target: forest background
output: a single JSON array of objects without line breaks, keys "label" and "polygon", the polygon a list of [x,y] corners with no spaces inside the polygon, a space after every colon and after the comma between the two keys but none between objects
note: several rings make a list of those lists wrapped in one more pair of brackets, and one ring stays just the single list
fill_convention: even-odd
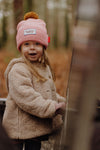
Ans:
[{"label": "forest background", "polygon": [[56,76],[56,81],[55,83],[57,88],[57,92],[61,94],[62,96],[66,96],[67,85],[68,81],[70,67],[71,59],[70,37],[71,33],[73,13],[72,12],[74,5],[73,1],[71,0],[0,0],[0,97],[5,97],[7,96],[7,92],[5,84],[4,73],[7,66],[11,59],[15,57],[19,57],[21,55],[20,54],[16,47],[15,37],[16,35],[16,28],[19,21],[22,20],[25,13],[30,11],[34,11],[38,14],[40,19],[42,19],[46,22],[48,33],[50,37],[50,41],[49,46],[47,50],[49,59],[50,59],[51,64]]}]

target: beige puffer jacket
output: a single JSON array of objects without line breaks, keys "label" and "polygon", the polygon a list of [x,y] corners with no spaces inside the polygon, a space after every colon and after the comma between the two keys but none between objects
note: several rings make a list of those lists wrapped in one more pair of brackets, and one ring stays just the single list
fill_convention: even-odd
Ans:
[{"label": "beige puffer jacket", "polygon": [[[43,76],[48,80],[44,82],[40,81],[37,81],[37,78],[31,74],[32,73],[28,70],[27,66],[24,61],[23,58],[16,58],[11,61],[8,66],[5,73],[5,77],[8,91],[8,95],[6,103],[6,106],[3,119],[3,124],[7,131],[10,137],[14,139],[25,139],[32,138],[40,136],[51,133],[53,129],[53,124],[51,123],[56,121],[54,121],[55,115],[55,104],[59,101],[64,101],[64,98],[56,94],[56,90],[53,82],[51,73],[49,67],[45,67],[38,63],[34,63],[34,67],[37,69],[39,74]],[[62,123],[61,116],[60,116],[57,122],[58,126]]]}]

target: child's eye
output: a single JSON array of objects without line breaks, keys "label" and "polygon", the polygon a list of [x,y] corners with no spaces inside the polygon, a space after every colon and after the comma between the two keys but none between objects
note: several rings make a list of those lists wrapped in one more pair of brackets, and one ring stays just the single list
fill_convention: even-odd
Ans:
[{"label": "child's eye", "polygon": [[36,42],[36,45],[40,45],[40,43]]},{"label": "child's eye", "polygon": [[30,44],[27,42],[23,44],[26,45],[26,46]]}]

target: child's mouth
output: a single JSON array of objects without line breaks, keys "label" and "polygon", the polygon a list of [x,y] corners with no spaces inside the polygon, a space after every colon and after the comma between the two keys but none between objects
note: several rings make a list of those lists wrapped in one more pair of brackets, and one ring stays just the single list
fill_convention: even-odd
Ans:
[{"label": "child's mouth", "polygon": [[34,56],[38,53],[29,53],[30,56]]}]

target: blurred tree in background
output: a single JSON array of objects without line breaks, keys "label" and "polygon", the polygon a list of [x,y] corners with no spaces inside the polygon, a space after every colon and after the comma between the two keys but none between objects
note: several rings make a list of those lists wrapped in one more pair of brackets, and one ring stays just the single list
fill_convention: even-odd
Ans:
[{"label": "blurred tree in background", "polygon": [[1,48],[6,45],[7,45],[7,41],[8,42],[12,44],[14,39],[15,39],[16,29],[16,27],[19,21],[23,19],[24,14],[29,11],[34,11],[39,14],[39,17],[44,20],[45,20],[47,27],[49,37],[50,35],[51,41],[49,47],[53,48],[68,47],[69,45],[69,40],[70,26],[70,22],[72,18],[71,14],[73,1],[71,0],[37,0],[8,0],[0,0],[0,41],[0,46]]},{"label": "blurred tree in background", "polygon": [[23,2],[24,8],[23,6],[24,10],[24,14],[25,13],[29,11],[32,11],[34,7],[34,0],[24,0]]},{"label": "blurred tree in background", "polygon": [[1,25],[1,29],[0,32],[1,30],[0,41],[0,48],[4,46],[5,46],[5,45],[7,41],[8,36],[7,29],[7,10],[8,12],[7,5],[8,5],[6,0],[4,0],[3,2],[2,0],[1,6],[2,10],[1,8],[2,12],[2,14],[1,23],[2,21]]},{"label": "blurred tree in background", "polygon": [[17,25],[20,20],[22,20],[23,14],[23,0],[13,0],[14,16],[14,21],[15,25],[15,29]]},{"label": "blurred tree in background", "polygon": [[2,33],[1,44],[1,48],[3,45],[4,47],[7,41],[8,36],[7,33],[7,28],[6,30],[7,24],[7,19],[5,15],[3,15],[2,22]]}]

